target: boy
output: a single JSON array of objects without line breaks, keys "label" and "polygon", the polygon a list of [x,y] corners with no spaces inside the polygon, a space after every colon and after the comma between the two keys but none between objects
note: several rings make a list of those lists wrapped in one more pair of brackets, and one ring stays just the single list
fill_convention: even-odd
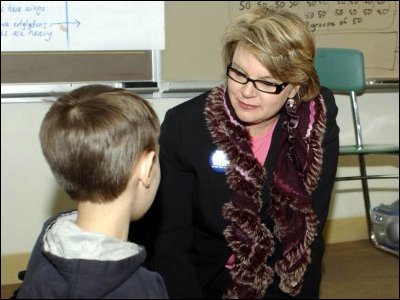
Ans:
[{"label": "boy", "polygon": [[138,220],[144,215],[151,205],[160,181],[160,172],[158,154],[159,121],[155,112],[147,102],[126,90],[102,85],[89,85],[77,89],[61,97],[53,104],[43,120],[40,132],[40,139],[43,153],[59,184],[77,204],[77,211],[64,213],[52,218],[46,222],[32,253],[24,280],[16,298],[168,298],[162,277],[158,274],[141,267],[145,260],[146,253],[143,247],[127,241],[129,225],[130,221]]}]

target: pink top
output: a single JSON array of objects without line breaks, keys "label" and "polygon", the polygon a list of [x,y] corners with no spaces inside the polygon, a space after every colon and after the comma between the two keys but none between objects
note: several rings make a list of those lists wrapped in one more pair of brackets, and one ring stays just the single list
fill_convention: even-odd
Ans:
[{"label": "pink top", "polygon": [[271,144],[272,136],[278,119],[278,117],[272,126],[266,133],[261,136],[253,137],[251,137],[252,146],[252,150],[254,155],[262,166],[264,164]]}]

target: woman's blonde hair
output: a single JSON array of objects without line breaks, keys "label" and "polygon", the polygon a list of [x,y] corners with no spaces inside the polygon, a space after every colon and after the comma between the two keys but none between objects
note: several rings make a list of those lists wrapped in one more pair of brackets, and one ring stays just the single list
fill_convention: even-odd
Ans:
[{"label": "woman's blonde hair", "polygon": [[309,30],[307,26],[302,19],[295,14],[285,10],[277,10],[261,7],[259,7],[246,13],[239,15],[226,30],[223,40],[223,61],[226,67],[232,62],[234,53],[238,46],[248,48],[268,70],[273,77],[282,81],[301,86],[298,92],[299,98],[303,101],[309,101],[318,95],[320,89],[319,80],[313,64],[316,49],[313,35]]}]

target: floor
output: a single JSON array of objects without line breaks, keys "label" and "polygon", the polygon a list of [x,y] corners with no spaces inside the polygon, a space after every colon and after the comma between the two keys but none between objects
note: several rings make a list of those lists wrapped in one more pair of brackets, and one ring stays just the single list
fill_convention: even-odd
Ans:
[{"label": "floor", "polygon": [[327,246],[323,262],[323,274],[321,283],[320,298],[323,299],[399,299],[399,258],[376,248],[367,240],[354,242],[333,244]]}]

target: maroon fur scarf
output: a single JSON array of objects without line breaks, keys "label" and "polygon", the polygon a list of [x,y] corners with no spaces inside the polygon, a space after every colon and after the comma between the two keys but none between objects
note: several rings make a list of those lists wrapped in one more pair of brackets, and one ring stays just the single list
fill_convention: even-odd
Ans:
[{"label": "maroon fur scarf", "polygon": [[266,181],[266,171],[252,154],[249,132],[238,120],[232,108],[224,86],[213,88],[207,99],[205,111],[207,126],[217,147],[225,152],[230,163],[226,170],[227,182],[231,191],[231,200],[223,206],[223,215],[230,223],[225,230],[224,234],[235,257],[235,263],[230,272],[232,283],[223,297],[245,299],[262,298],[273,279],[275,271],[280,277],[280,290],[293,296],[297,295],[301,290],[305,271],[310,261],[310,246],[316,236],[317,218],[311,206],[311,193],[315,190],[321,170],[322,160],[322,141],[325,130],[326,114],[324,101],[321,96],[307,103],[303,103],[295,110],[288,108],[284,114],[283,130],[275,170],[273,174],[273,186],[269,187],[272,197],[269,213],[274,221],[274,234],[282,244],[281,256],[273,267],[266,264],[268,258],[274,251],[274,242],[272,232],[261,222],[260,213],[262,202],[262,189]]}]

